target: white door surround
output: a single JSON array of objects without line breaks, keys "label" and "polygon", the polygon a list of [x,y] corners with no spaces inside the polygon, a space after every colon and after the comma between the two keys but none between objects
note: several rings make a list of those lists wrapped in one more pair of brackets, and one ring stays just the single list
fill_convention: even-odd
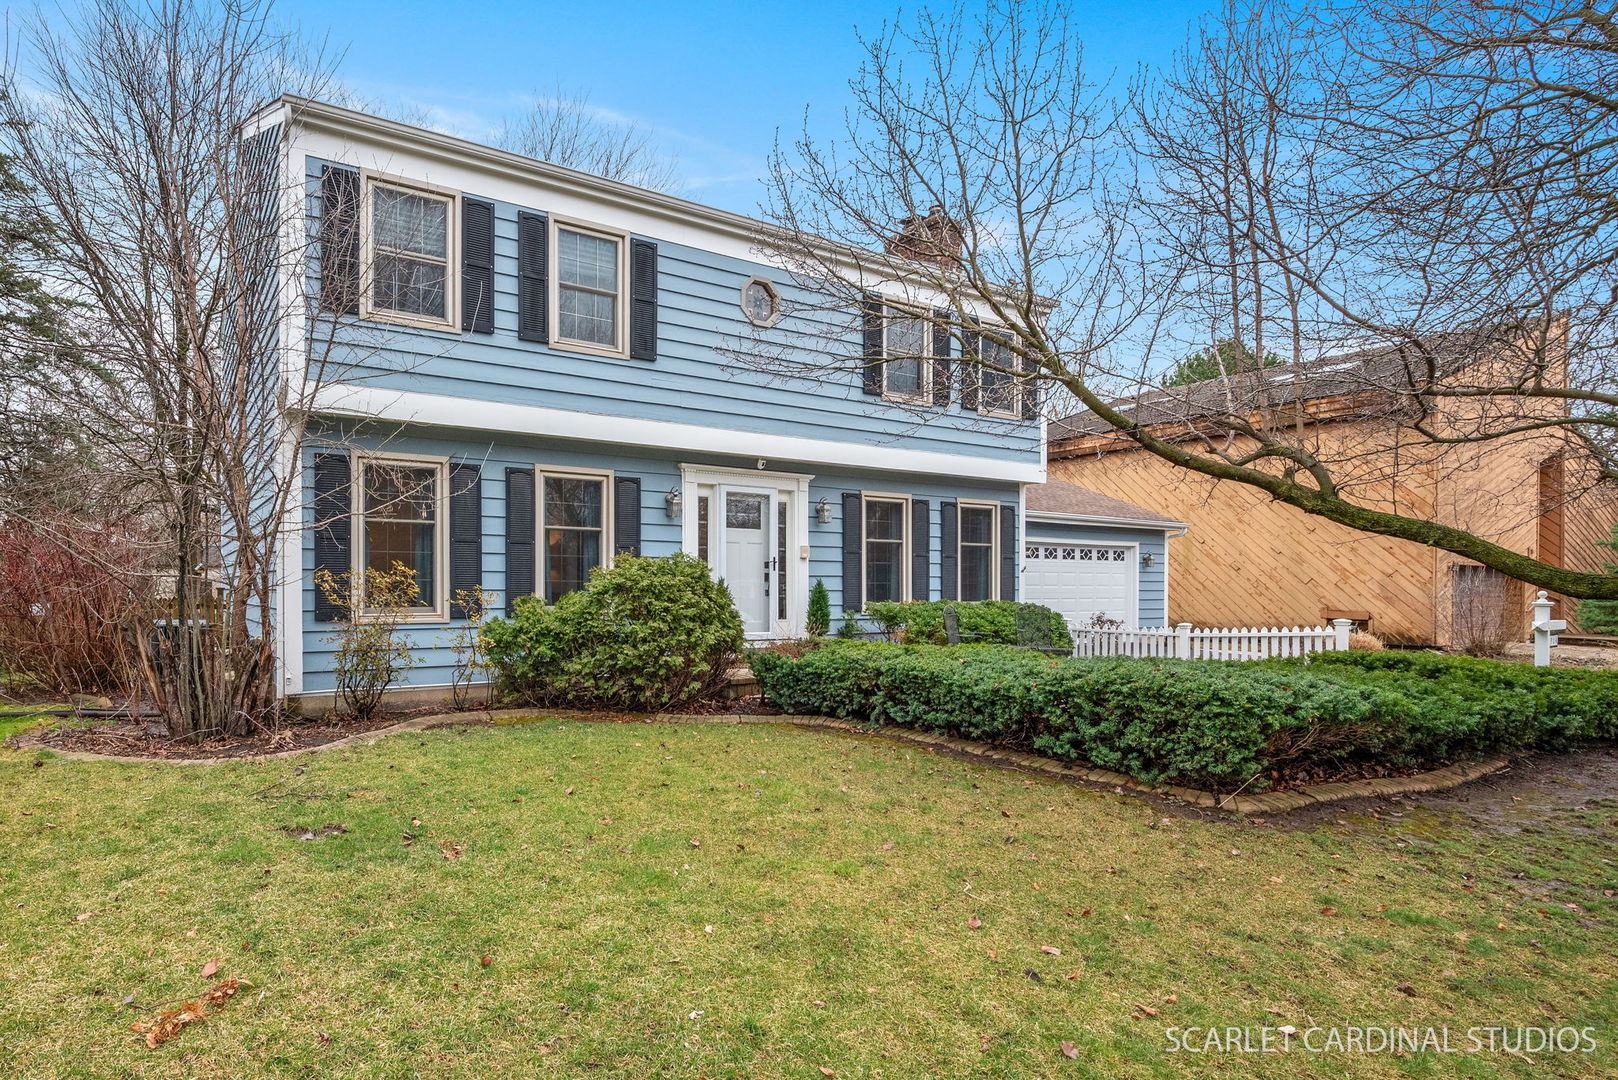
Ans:
[{"label": "white door surround", "polygon": [[[751,470],[729,470],[700,465],[681,464],[682,551],[699,558],[705,553],[713,575],[726,581],[741,613],[747,637],[756,640],[798,637],[804,632],[809,582],[808,497],[809,475]],[[706,500],[706,538],[701,535],[704,517],[698,500]],[[729,517],[728,509],[735,509],[737,517]]]}]

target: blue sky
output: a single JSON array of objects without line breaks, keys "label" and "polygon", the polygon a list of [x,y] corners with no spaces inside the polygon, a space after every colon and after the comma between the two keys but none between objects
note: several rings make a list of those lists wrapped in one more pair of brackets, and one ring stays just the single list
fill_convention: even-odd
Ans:
[{"label": "blue sky", "polygon": [[[430,4],[416,0],[281,0],[279,16],[344,53],[339,75],[352,89],[370,98],[394,101],[433,118],[434,126],[481,139],[526,95],[551,93],[558,86],[587,94],[593,106],[633,120],[651,129],[680,158],[685,196],[746,214],[757,210],[763,165],[778,129],[786,139],[800,131],[806,105],[817,116],[835,118],[847,98],[846,82],[859,60],[854,27],[874,30],[898,9],[895,5],[824,0],[791,3],[623,2]],[[1183,42],[1189,21],[1212,6],[1210,0],[1143,0],[1137,3],[1079,0],[1069,6],[1085,43],[1092,74],[1162,63]]]}]

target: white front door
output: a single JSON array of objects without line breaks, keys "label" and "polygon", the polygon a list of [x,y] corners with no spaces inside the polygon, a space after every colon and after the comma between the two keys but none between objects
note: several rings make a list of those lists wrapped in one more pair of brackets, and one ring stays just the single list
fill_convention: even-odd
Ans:
[{"label": "white front door", "polygon": [[1062,615],[1071,629],[1114,622],[1133,628],[1137,620],[1136,550],[1133,546],[1029,541],[1024,544],[1023,577],[1023,598],[1029,602],[1051,607]]},{"label": "white front door", "polygon": [[722,510],[725,578],[748,634],[766,634],[771,633],[775,609],[772,587],[776,582],[774,546],[771,541],[777,515],[773,507],[775,501],[772,494],[746,491],[724,490],[722,494]]}]

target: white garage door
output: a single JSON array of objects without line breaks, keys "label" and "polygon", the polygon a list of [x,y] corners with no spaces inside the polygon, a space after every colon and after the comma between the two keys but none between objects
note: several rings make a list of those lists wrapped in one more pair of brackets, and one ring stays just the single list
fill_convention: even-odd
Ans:
[{"label": "white garage door", "polygon": [[1051,607],[1064,616],[1070,627],[1088,626],[1098,616],[1132,627],[1137,623],[1136,567],[1131,546],[1039,542],[1029,541],[1024,546],[1023,591],[1026,601]]}]

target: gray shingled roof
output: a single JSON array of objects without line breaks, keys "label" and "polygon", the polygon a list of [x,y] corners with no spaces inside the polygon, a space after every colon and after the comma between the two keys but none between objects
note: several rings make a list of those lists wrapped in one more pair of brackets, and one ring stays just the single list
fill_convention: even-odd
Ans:
[{"label": "gray shingled roof", "polygon": [[[1110,404],[1149,426],[1225,416],[1244,416],[1267,408],[1358,393],[1411,390],[1428,382],[1428,361],[1403,345],[1364,350],[1295,364],[1279,365],[1172,388],[1153,389],[1114,400]],[[1477,356],[1486,345],[1477,335],[1460,333],[1424,338],[1424,346],[1436,360],[1442,374],[1451,373]],[[1087,409],[1050,423],[1047,437],[1053,441],[1080,435],[1105,433],[1114,429]]]},{"label": "gray shingled roof", "polygon": [[1029,485],[1026,489],[1026,507],[1029,512],[1067,514],[1088,517],[1115,518],[1161,522],[1167,525],[1180,524],[1175,519],[1154,511],[1063,481],[1050,481],[1040,484]]}]

